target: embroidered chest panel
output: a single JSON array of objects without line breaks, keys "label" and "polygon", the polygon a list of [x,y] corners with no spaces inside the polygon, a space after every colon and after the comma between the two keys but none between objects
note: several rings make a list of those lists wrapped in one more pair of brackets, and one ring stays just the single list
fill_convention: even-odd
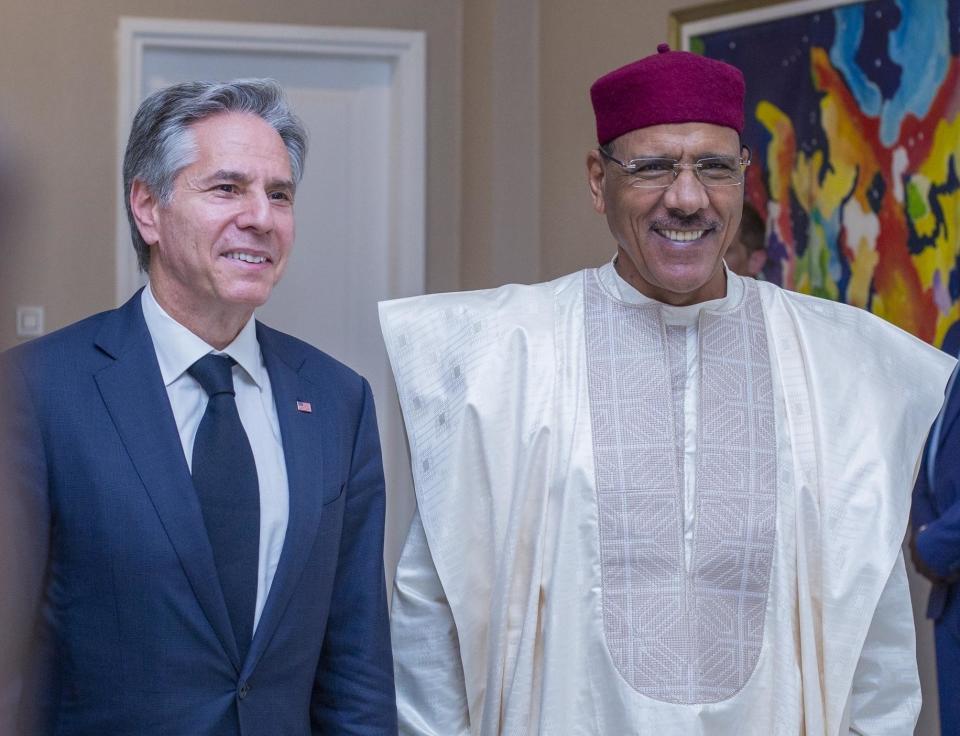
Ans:
[{"label": "embroidered chest panel", "polygon": [[771,369],[763,314],[756,286],[748,282],[741,304],[729,313],[701,313],[699,329],[700,362],[693,547],[689,565],[685,564],[684,530],[683,395],[686,371],[683,328],[665,327],[657,304],[631,305],[617,302],[602,291],[594,271],[585,271],[585,316],[588,381],[599,516],[604,635],[615,666],[637,692],[662,701],[689,704],[723,701],[742,689],[755,668],[761,648],[776,529],[776,444]]}]

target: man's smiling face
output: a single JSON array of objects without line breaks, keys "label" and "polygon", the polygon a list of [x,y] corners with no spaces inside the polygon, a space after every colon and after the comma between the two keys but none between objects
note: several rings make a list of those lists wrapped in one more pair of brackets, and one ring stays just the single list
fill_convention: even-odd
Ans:
[{"label": "man's smiling face", "polygon": [[[632,186],[631,177],[615,163],[604,160],[596,150],[588,156],[588,172],[595,210],[606,215],[609,227],[618,245],[617,269],[621,276],[643,294],[664,303],[679,305],[692,304],[724,296],[726,283],[722,263],[722,256],[736,235],[742,209],[743,185],[705,187],[691,169],[684,169],[668,188],[640,188]],[[659,124],[631,131],[612,142],[608,148],[621,161],[647,157],[664,157],[690,164],[702,158],[741,155],[738,133],[731,128],[705,123]]]},{"label": "man's smiling face", "polygon": [[266,122],[253,114],[221,113],[197,122],[190,128],[195,146],[194,161],[177,174],[171,199],[167,204],[152,200],[150,230],[140,229],[151,248],[150,273],[151,285],[158,300],[168,310],[190,314],[194,320],[205,316],[244,320],[267,299],[282,274],[294,239],[293,185],[288,152],[278,133]]}]

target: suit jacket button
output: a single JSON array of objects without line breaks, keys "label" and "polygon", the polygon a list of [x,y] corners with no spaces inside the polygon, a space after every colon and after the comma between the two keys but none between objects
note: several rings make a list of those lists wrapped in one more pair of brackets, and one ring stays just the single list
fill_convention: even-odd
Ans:
[{"label": "suit jacket button", "polygon": [[248,694],[250,690],[249,684],[245,681],[242,681],[238,689],[238,697],[243,700]]}]

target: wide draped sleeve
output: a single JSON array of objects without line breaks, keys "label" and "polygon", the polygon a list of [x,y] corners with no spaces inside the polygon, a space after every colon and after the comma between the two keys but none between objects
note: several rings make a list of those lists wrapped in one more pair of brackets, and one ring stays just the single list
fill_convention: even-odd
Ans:
[{"label": "wide draped sleeve", "polygon": [[[432,600],[445,599],[445,605],[434,606],[438,626],[456,629],[444,641],[457,641],[470,723],[483,721],[483,708],[497,702],[517,659],[528,655],[515,647],[529,597],[539,595],[543,517],[551,478],[550,439],[555,367],[554,285],[541,284],[533,286],[510,285],[493,290],[410,298],[380,304],[380,319],[406,425],[419,514],[426,545],[419,558],[434,563],[440,590],[430,583]],[[414,575],[408,563],[401,581],[428,580],[430,575]],[[403,591],[409,603],[413,591]],[[398,675],[405,665],[398,661]]]},{"label": "wide draped sleeve", "polygon": [[[854,706],[878,702],[866,693],[870,680],[857,677],[861,656],[883,650],[887,658],[899,664],[874,682],[877,689],[887,685],[891,676],[911,683],[889,707],[908,702],[916,712],[919,706],[913,631],[883,619],[910,613],[907,586],[893,585],[899,601],[890,600],[889,582],[902,578],[898,563],[909,514],[911,491],[925,437],[940,407],[954,359],[865,310],[760,284],[779,380],[783,388],[796,480],[799,645],[808,732],[834,734],[846,733]],[[891,630],[901,631],[897,644],[888,637]],[[858,673],[867,676],[876,669],[861,666]],[[904,676],[899,663],[907,663],[912,674]],[[871,632],[886,639],[868,642]]]}]

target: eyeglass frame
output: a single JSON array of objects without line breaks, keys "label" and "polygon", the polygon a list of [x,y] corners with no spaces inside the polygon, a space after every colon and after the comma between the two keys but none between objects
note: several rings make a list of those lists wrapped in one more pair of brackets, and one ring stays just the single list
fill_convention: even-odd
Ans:
[{"label": "eyeglass frame", "polygon": [[741,152],[737,159],[740,170],[740,180],[727,183],[708,182],[701,177],[703,162],[708,161],[734,157],[716,156],[707,156],[690,163],[685,163],[668,157],[658,156],[644,156],[632,159],[625,162],[620,160],[607,151],[604,146],[599,146],[598,150],[602,157],[613,163],[617,164],[625,173],[632,176],[637,173],[634,165],[640,161],[672,161],[673,178],[669,183],[659,184],[640,183],[642,179],[636,178],[629,184],[632,188],[655,189],[668,189],[678,178],[681,170],[692,169],[698,181],[706,188],[716,188],[732,186],[743,186],[745,179],[745,171],[752,161],[752,152],[748,144],[741,144]]}]

